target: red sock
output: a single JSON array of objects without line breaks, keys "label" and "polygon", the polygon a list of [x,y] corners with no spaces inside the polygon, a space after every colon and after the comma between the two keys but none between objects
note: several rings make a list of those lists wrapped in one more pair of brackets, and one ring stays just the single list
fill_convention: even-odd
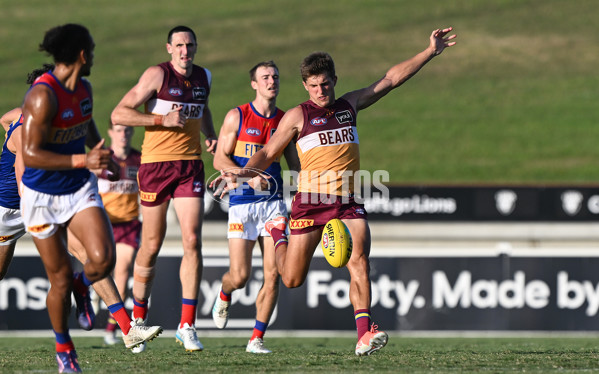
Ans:
[{"label": "red sock", "polygon": [[131,327],[130,322],[131,324],[131,320],[125,308],[122,308],[117,311],[113,312],[112,314],[117,323],[124,334],[127,335]]},{"label": "red sock", "polygon": [[225,294],[221,287],[221,290],[219,294],[220,299],[224,301],[230,302],[231,300],[231,294]]},{"label": "red sock", "polygon": [[253,334],[250,339],[250,341],[256,338],[258,338],[263,339],[263,337],[265,333],[264,331],[261,331],[255,328],[253,330]]},{"label": "red sock", "polygon": [[69,351],[74,350],[74,345],[72,341],[70,341],[66,343],[60,343],[56,342],[56,352],[65,352]]},{"label": "red sock", "polygon": [[197,300],[189,299],[182,298],[182,313],[181,317],[180,326],[181,328],[186,322],[190,326],[194,327],[196,314],[197,304]]},{"label": "red sock", "polygon": [[74,350],[74,345],[72,341],[69,333],[67,329],[65,332],[59,333],[55,331],[54,332],[56,339],[56,352],[65,352],[69,351]]},{"label": "red sock", "polygon": [[275,252],[281,245],[289,243],[288,242],[288,240],[284,230],[280,230],[276,228],[272,228],[270,233],[273,240],[275,244]]},{"label": "red sock", "polygon": [[368,309],[360,309],[355,311],[354,315],[355,317],[358,339],[360,339],[369,329],[371,323],[370,310]]},{"label": "red sock", "polygon": [[134,298],[133,317],[134,319],[141,318],[146,321],[148,310],[148,303],[147,301],[143,302],[138,300]]},{"label": "red sock", "polygon": [[253,334],[251,338],[250,337],[250,341],[256,338],[264,339],[263,338],[268,325],[269,324],[256,320],[254,329],[253,330]]}]

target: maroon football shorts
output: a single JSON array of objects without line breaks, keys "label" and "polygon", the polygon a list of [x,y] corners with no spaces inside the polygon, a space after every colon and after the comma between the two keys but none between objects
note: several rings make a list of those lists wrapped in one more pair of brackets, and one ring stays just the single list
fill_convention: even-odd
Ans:
[{"label": "maroon football shorts", "polygon": [[295,235],[307,233],[316,230],[321,230],[328,221],[335,218],[342,219],[367,219],[367,213],[364,208],[363,204],[356,203],[353,197],[345,197],[333,195],[323,195],[298,192],[293,199],[291,209],[291,218],[289,225],[291,235]]},{"label": "maroon football shorts", "polygon": [[189,197],[204,198],[205,184],[204,166],[202,160],[180,160],[178,161],[168,161],[142,164],[139,169],[138,174],[138,180],[141,204],[150,207],[160,205],[172,198]]},{"label": "maroon football shorts", "polygon": [[126,244],[134,248],[134,249],[138,249],[140,244],[140,238],[142,225],[140,221],[136,219],[136,220],[126,222],[112,223],[113,232],[116,244],[121,243]]}]

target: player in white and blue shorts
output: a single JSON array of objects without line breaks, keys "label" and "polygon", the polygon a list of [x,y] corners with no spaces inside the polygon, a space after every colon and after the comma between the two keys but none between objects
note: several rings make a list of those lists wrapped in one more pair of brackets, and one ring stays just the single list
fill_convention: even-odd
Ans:
[{"label": "player in white and blue shorts", "polygon": [[[222,286],[213,308],[213,320],[218,328],[224,328],[228,321],[232,292],[245,286],[251,273],[252,253],[255,243],[259,243],[262,254],[264,276],[263,283],[256,300],[256,322],[252,334],[245,351],[252,353],[271,353],[264,346],[263,338],[277,302],[279,282],[279,275],[276,267],[274,245],[265,227],[265,223],[274,216],[281,215],[288,216],[282,193],[283,187],[280,164],[278,159],[266,172],[266,180],[259,177],[230,192],[229,203],[228,233],[230,266],[228,271],[222,276]],[[229,111],[220,130],[219,141],[214,160],[214,167],[218,170],[225,170],[237,169],[245,165],[253,153],[264,146],[276,130],[284,112],[276,107],[276,100],[279,90],[279,80],[278,69],[272,60],[256,64],[250,71],[251,85],[256,92],[256,97],[252,102],[241,105]],[[291,169],[299,170],[299,161],[294,147],[288,147],[285,151],[285,157]]]}]

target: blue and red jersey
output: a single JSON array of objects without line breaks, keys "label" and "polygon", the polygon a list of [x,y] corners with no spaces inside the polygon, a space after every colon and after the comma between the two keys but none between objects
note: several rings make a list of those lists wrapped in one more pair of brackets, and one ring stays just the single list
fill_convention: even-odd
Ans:
[{"label": "blue and red jersey", "polygon": [[22,125],[23,116],[21,114],[18,119],[10,124],[8,131],[6,132],[5,139],[0,157],[0,206],[11,209],[20,209],[20,197],[18,193],[18,189],[15,171],[15,154],[10,151],[7,146],[9,140],[14,130]]},{"label": "blue and red jersey", "polygon": [[[236,108],[240,115],[240,120],[235,149],[232,155],[232,160],[239,166],[244,167],[254,153],[264,147],[274,133],[278,126],[280,120],[285,112],[277,108],[272,116],[267,118],[258,113],[251,103],[247,103]],[[269,179],[271,190],[257,193],[245,183],[240,187],[235,190],[229,192],[229,201],[230,205],[243,204],[261,201],[282,199],[283,182],[281,175],[281,168],[279,160],[275,160],[264,172],[272,178]]]},{"label": "blue and red jersey", "polygon": [[[52,73],[48,72],[39,77],[32,86],[45,85],[51,89],[56,96],[57,104],[57,112],[53,119],[45,145],[46,150],[61,154],[81,154],[86,153],[85,144],[89,125],[92,118],[92,110],[93,102],[88,80],[80,79],[73,91],[66,88],[61,83]],[[44,193],[58,195],[73,193],[81,188],[87,181],[90,175],[90,171],[84,168],[61,170],[45,170],[26,167],[22,181],[28,188]]]}]

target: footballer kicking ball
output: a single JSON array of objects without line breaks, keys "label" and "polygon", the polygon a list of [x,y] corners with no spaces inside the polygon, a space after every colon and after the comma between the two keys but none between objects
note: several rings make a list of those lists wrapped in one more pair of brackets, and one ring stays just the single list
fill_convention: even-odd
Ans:
[{"label": "footballer kicking ball", "polygon": [[325,258],[330,265],[336,268],[344,267],[348,262],[351,256],[352,250],[352,239],[349,231],[346,225],[339,219],[331,219],[324,227],[321,240],[321,245],[323,252]]}]

